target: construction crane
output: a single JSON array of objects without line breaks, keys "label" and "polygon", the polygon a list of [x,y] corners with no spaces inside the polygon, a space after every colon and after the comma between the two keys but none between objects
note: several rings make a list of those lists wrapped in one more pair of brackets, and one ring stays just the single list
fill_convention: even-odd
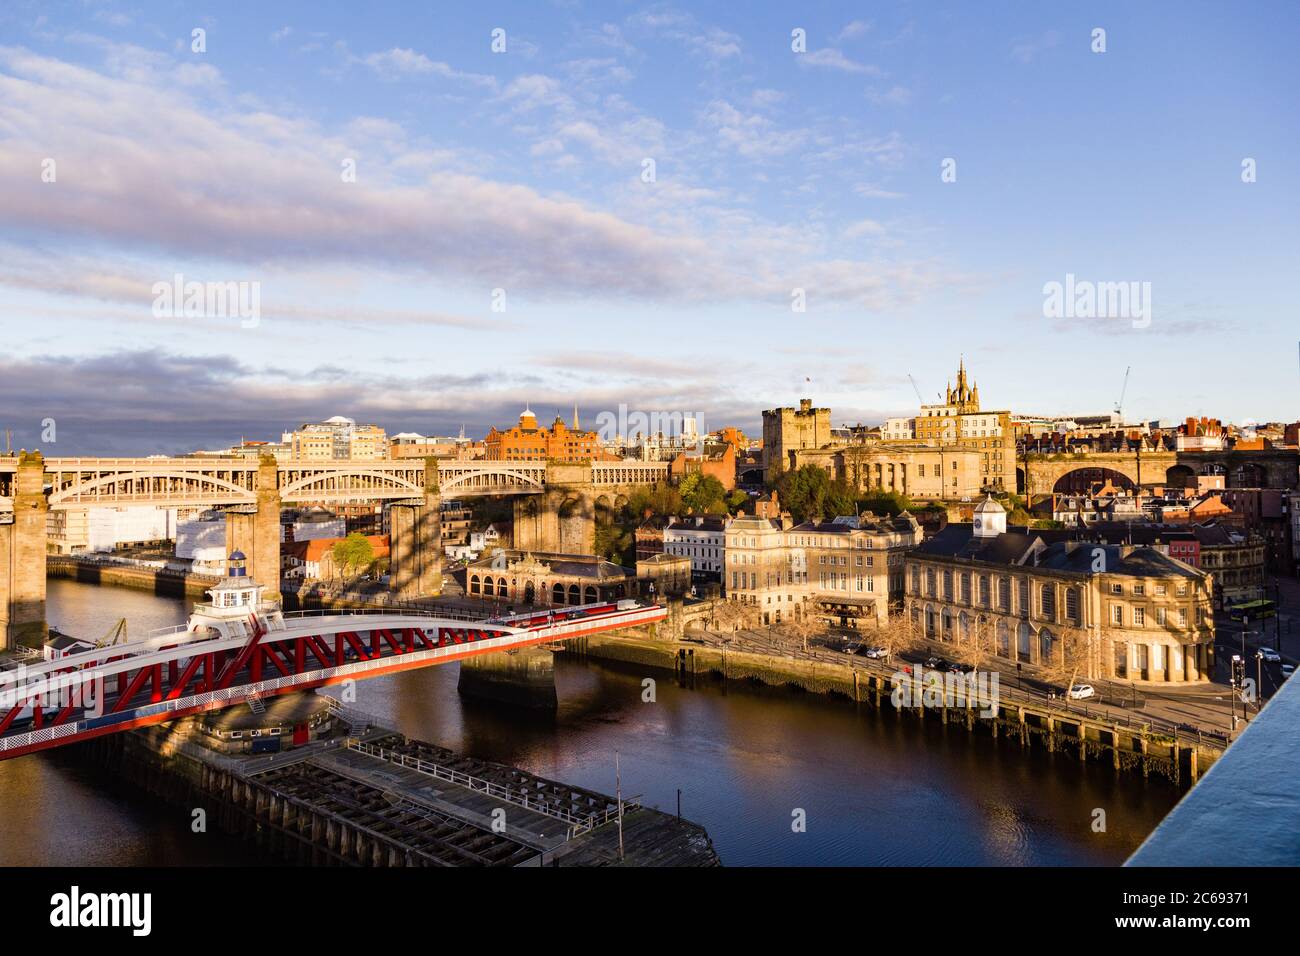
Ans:
[{"label": "construction crane", "polygon": [[919,404],[924,404],[924,400],[915,380],[909,372],[908,377],[917,396]]},{"label": "construction crane", "polygon": [[122,618],[110,629],[103,638],[95,643],[95,648],[101,648],[115,645],[119,643],[127,643],[127,618]]},{"label": "construction crane", "polygon": [[1131,365],[1126,370],[1120,397],[1114,408],[1115,413],[1121,420],[1118,424],[1123,424],[1122,418],[1123,414],[1122,410],[1128,382],[1131,371]]}]

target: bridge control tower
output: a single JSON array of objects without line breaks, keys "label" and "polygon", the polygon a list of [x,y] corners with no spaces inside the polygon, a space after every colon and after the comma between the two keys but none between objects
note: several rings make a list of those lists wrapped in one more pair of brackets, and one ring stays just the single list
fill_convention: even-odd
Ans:
[{"label": "bridge control tower", "polygon": [[250,624],[254,618],[262,631],[284,630],[284,622],[279,603],[263,598],[266,587],[249,578],[246,572],[247,558],[241,551],[235,550],[228,557],[226,578],[205,592],[211,597],[210,603],[196,603],[188,623],[188,631],[205,637],[246,638],[251,635]]}]

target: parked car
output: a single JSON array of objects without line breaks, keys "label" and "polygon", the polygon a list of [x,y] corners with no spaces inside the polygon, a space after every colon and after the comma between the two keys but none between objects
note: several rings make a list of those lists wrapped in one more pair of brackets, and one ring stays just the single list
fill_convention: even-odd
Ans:
[{"label": "parked car", "polygon": [[1277,651],[1272,648],[1264,647],[1260,647],[1259,653],[1263,660],[1270,663],[1281,663],[1281,658]]},{"label": "parked car", "polygon": [[932,655],[923,662],[926,668],[938,670],[946,670],[948,665],[947,661],[940,657]]},{"label": "parked car", "polygon": [[869,647],[861,652],[867,657],[871,659],[884,661],[890,658],[890,652],[887,648],[881,647]]},{"label": "parked car", "polygon": [[959,674],[965,674],[973,672],[976,668],[968,663],[960,662],[948,663],[947,669],[950,673]]},{"label": "parked car", "polygon": [[1096,693],[1094,687],[1088,684],[1076,683],[1071,686],[1068,694],[1069,698],[1079,700],[1086,699],[1094,697]]},{"label": "parked car", "polygon": [[845,639],[842,644],[841,649],[844,653],[850,654],[854,654],[858,653],[861,647],[861,643],[857,641]]},{"label": "parked car", "polygon": [[1283,680],[1288,678],[1295,672],[1295,666],[1291,664],[1287,664],[1283,663],[1280,669]]}]

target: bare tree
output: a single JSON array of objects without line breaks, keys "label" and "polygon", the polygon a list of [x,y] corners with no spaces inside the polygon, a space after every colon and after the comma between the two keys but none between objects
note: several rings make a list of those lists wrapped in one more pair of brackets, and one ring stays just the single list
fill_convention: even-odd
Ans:
[{"label": "bare tree", "polygon": [[827,628],[811,613],[803,613],[782,621],[777,627],[778,632],[785,638],[789,639],[796,643],[806,652],[808,648],[810,639],[815,636],[827,633]]},{"label": "bare tree", "polygon": [[927,646],[921,626],[913,621],[909,613],[904,613],[890,617],[872,633],[871,641],[877,646],[886,650],[891,658],[904,651],[917,650]]},{"label": "bare tree", "polygon": [[713,618],[716,628],[734,633],[743,628],[749,628],[754,626],[758,623],[759,617],[757,608],[752,605],[732,600],[720,600],[715,602]]},{"label": "bare tree", "polygon": [[1041,676],[1050,683],[1063,686],[1067,693],[1073,687],[1081,673],[1087,675],[1097,642],[1097,630],[1078,627],[1065,627],[1054,638],[1050,660],[1039,662]]},{"label": "bare tree", "polygon": [[967,635],[962,635],[959,624],[958,631],[958,639],[954,655],[958,662],[965,664],[976,670],[981,669],[982,664],[994,655],[994,629],[990,619],[977,617],[973,619]]}]

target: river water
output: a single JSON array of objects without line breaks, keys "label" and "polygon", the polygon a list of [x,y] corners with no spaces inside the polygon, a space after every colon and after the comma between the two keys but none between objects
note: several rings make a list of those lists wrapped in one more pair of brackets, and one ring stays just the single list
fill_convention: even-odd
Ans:
[{"label": "river water", "polygon": [[[408,735],[573,784],[613,794],[617,751],[624,794],[671,812],[680,787],[683,814],[707,828],[725,865],[1113,865],[1122,862],[1172,807],[1180,794],[1171,784],[1039,751],[867,706],[785,690],[711,683],[683,689],[668,676],[561,659],[556,666],[559,712],[546,714],[463,700],[457,695],[457,664],[438,666],[359,682],[355,705]],[[192,834],[187,812],[164,804],[57,750],[0,763],[0,865],[230,864],[259,862],[253,850],[217,834]],[[132,635],[185,620],[189,603],[138,591],[51,579],[48,620],[69,634],[98,638],[124,616]],[[643,702],[643,678],[655,677],[655,702]],[[1105,832],[1096,832],[1097,811],[1104,811]]]}]

